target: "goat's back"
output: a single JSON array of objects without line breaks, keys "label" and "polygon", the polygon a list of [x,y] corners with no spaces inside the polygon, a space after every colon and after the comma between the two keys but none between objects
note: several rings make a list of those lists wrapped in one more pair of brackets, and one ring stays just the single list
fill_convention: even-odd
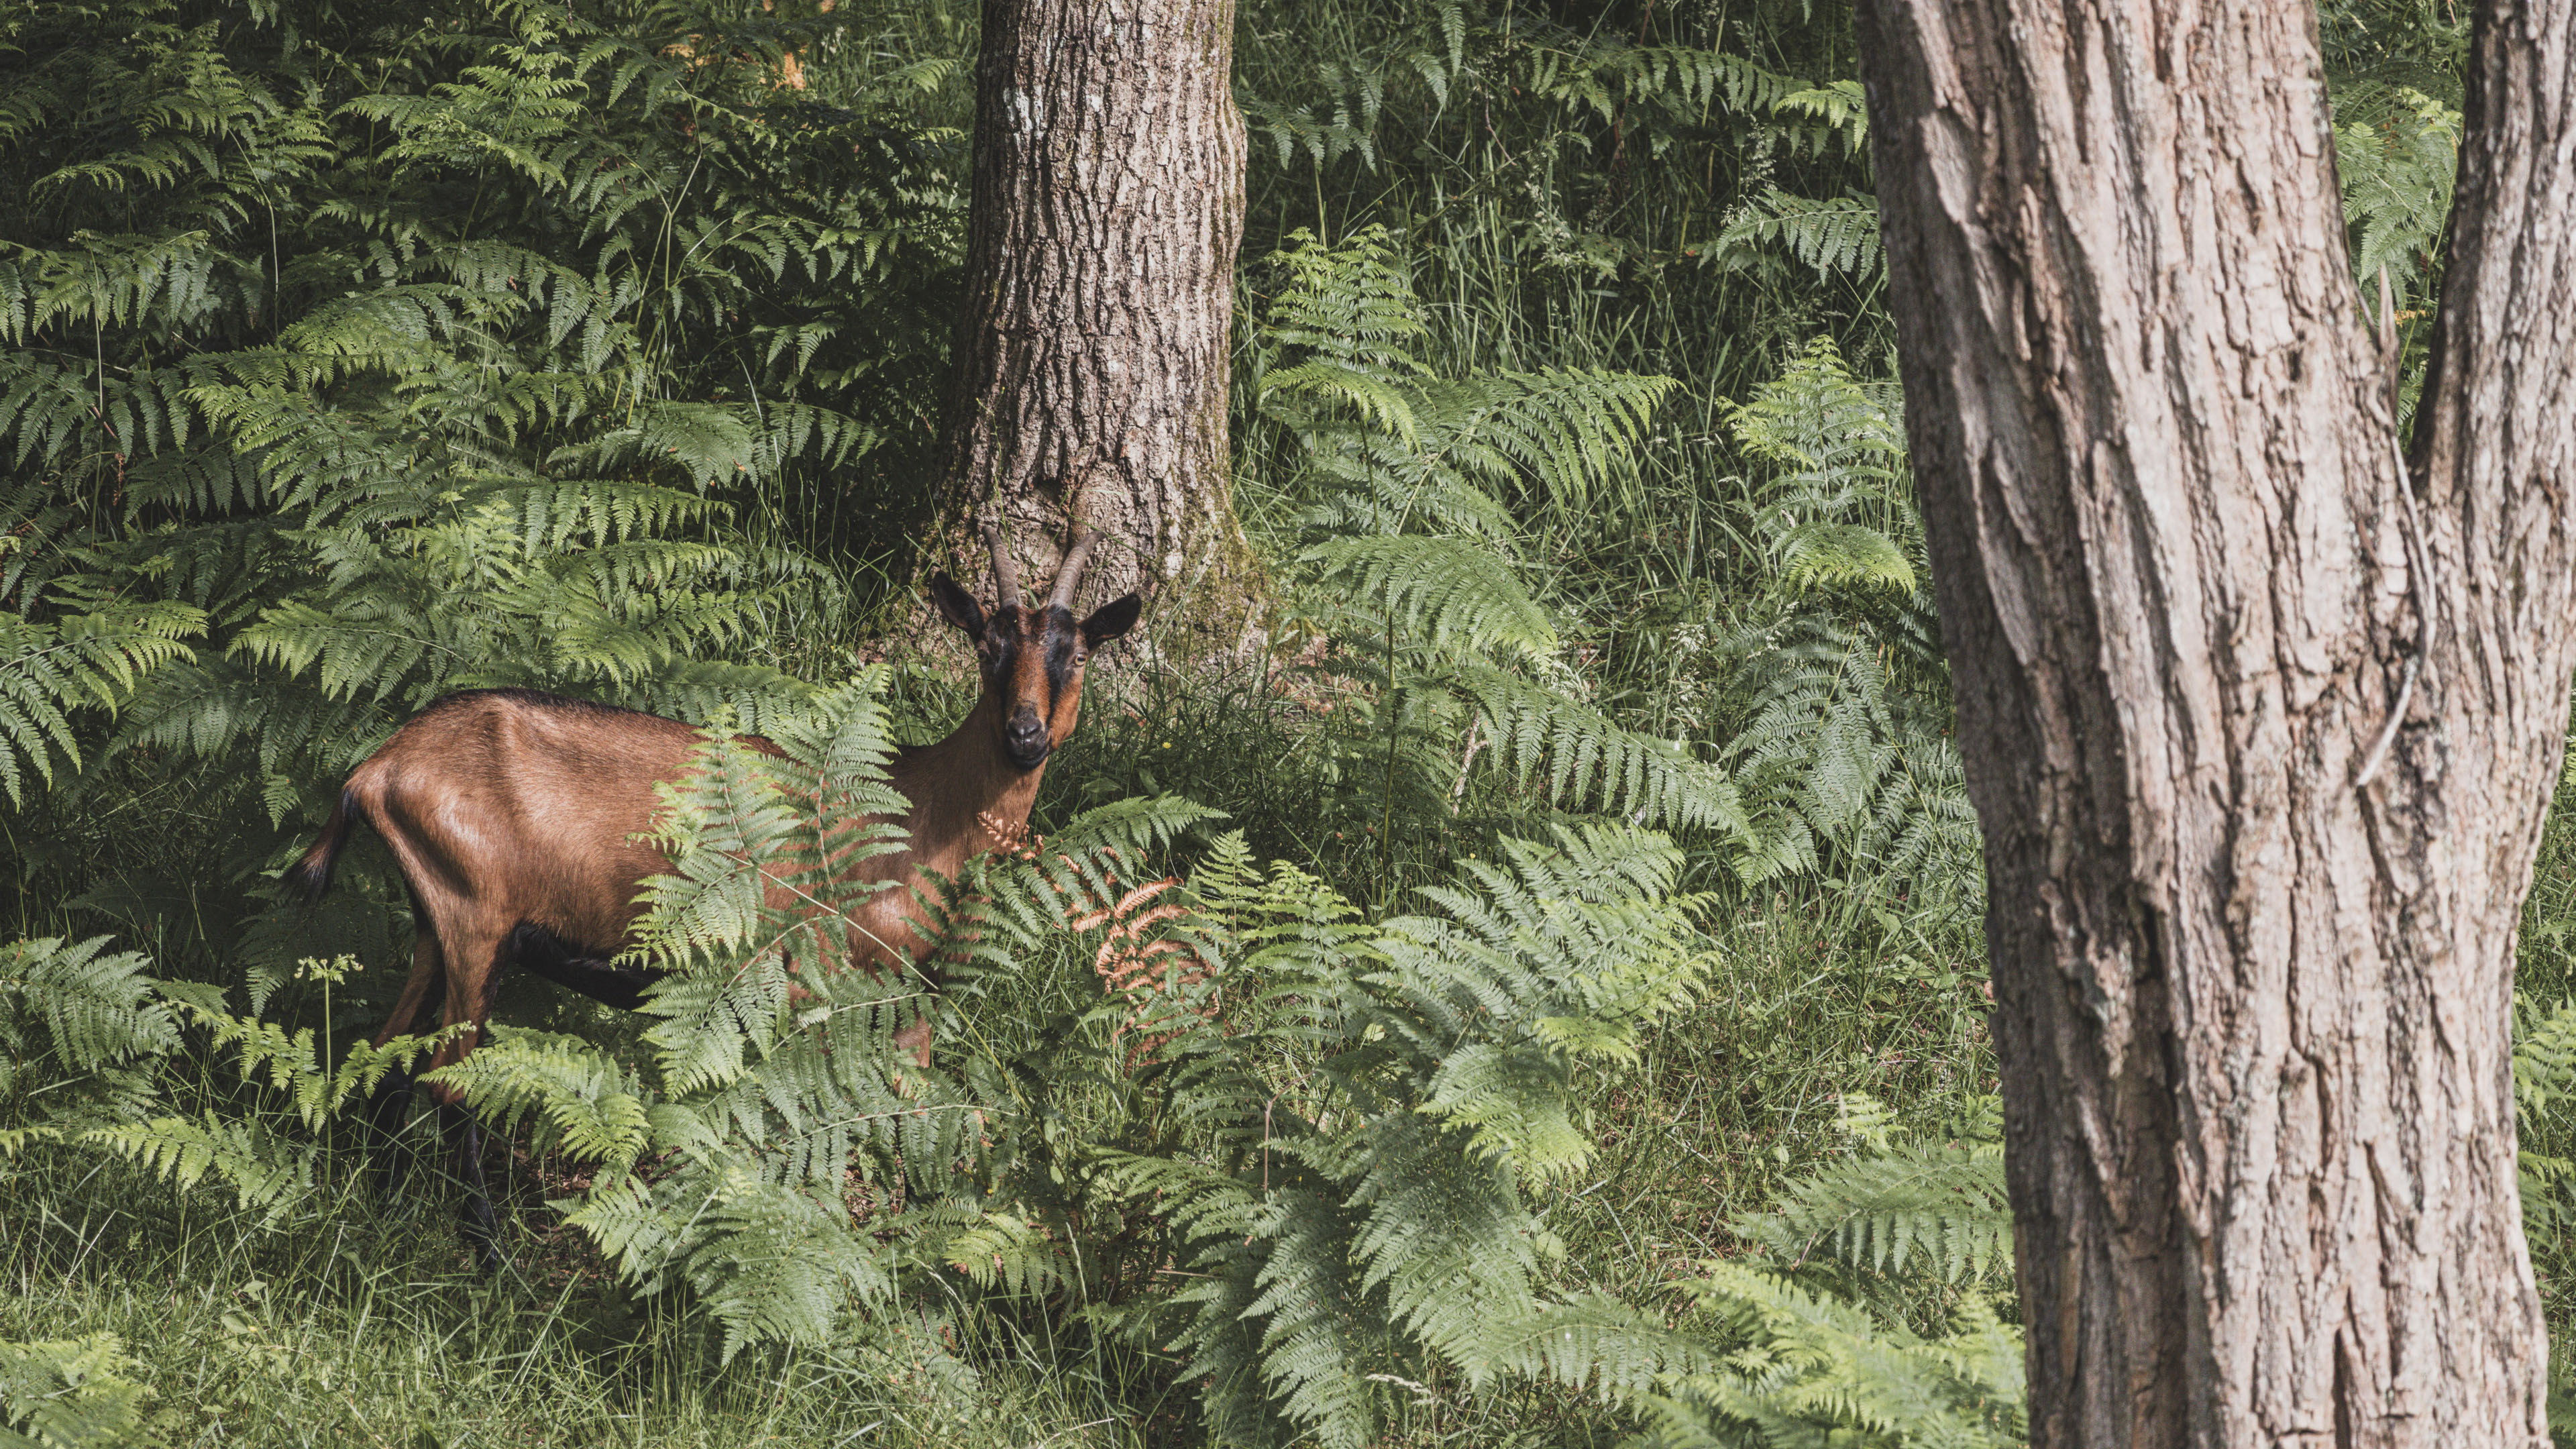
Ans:
[{"label": "goat's back", "polygon": [[351,775],[347,789],[394,853],[422,907],[440,922],[505,930],[523,922],[540,925],[572,944],[606,953],[616,949],[639,911],[634,901],[643,880],[666,869],[667,856],[638,837],[650,829],[661,806],[655,785],[681,777],[702,735],[688,725],[648,714],[525,690],[478,690],[446,696],[398,731]]}]

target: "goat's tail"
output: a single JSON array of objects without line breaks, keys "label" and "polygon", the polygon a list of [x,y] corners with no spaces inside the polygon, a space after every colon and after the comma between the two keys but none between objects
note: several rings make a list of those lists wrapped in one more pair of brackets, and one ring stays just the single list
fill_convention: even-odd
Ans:
[{"label": "goat's tail", "polygon": [[318,900],[330,885],[336,861],[347,844],[352,823],[361,817],[361,807],[353,788],[344,788],[319,838],[302,859],[286,871],[284,878],[289,887],[299,893],[308,905]]}]

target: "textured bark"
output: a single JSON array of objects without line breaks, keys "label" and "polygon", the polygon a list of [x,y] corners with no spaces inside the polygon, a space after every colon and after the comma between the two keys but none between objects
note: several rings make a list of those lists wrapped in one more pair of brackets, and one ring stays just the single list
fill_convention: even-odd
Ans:
[{"label": "textured bark", "polygon": [[2544,1445],[2542,1321],[2519,1224],[2508,1039],[2515,933],[2567,721],[2571,627],[2571,369],[2576,369],[2576,131],[2570,128],[2570,6],[2489,5],[2478,17],[2454,246],[2412,460],[2400,460],[2381,358],[2349,275],[2312,14],[2279,0],[1862,0],[1861,37],[1913,448],[1990,886],[1989,925],[2035,1441],[2039,1446]]},{"label": "textured bark", "polygon": [[1071,509],[1101,529],[1106,539],[1085,577],[1088,601],[1145,588],[1164,631],[1180,619],[1222,637],[1242,629],[1258,580],[1231,509],[1227,439],[1228,337],[1243,212],[1244,127],[1230,95],[1233,0],[985,0],[966,301],[945,428],[945,549],[971,567],[981,551],[959,525],[997,506],[1008,516],[1026,577],[1051,577]]}]

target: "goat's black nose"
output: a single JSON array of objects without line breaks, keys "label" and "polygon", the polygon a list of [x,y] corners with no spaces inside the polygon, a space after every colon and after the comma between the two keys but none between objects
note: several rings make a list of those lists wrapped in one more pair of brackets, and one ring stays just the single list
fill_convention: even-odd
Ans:
[{"label": "goat's black nose", "polygon": [[1014,714],[1005,727],[1005,743],[1015,762],[1025,768],[1032,767],[1044,759],[1050,744],[1044,724],[1032,709]]}]

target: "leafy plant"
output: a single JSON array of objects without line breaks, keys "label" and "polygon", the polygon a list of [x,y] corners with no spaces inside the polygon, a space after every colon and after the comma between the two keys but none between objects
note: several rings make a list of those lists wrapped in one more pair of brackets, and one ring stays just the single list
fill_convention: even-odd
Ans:
[{"label": "leafy plant", "polygon": [[1754,826],[1740,869],[1756,880],[1783,871],[1864,872],[1939,898],[1952,910],[1973,909],[1978,876],[1977,837],[1955,748],[1948,737],[1948,701],[1918,517],[1911,502],[1902,433],[1888,398],[1853,379],[1831,342],[1819,339],[1733,416],[1738,443],[1769,475],[1752,494],[1749,522],[1765,563],[1740,623],[1707,646],[1739,711],[1722,722],[1723,748]]},{"label": "leafy plant", "polygon": [[92,1335],[81,1339],[31,1343],[0,1342],[0,1449],[129,1449],[153,1441],[142,1410],[151,1390],[120,1376],[135,1367],[113,1335]]},{"label": "leafy plant", "polygon": [[151,962],[137,952],[108,952],[109,938],[102,936],[71,944],[54,937],[0,945],[0,1147],[13,1153],[31,1139],[56,1137],[104,1121],[130,1120],[147,1110],[158,1094],[157,1061],[179,1046],[178,1017],[145,972]]},{"label": "leafy plant", "polygon": [[[2563,1245],[2568,1229],[2576,1220],[2576,1164],[2535,1144],[2562,1137],[2565,1105],[2576,1092],[2576,1000],[2545,1008],[2525,994],[2517,993],[2512,1063],[2517,1113],[2519,1185],[2523,1231],[2535,1254]],[[2576,1376],[2571,1376],[2564,1354],[2551,1353],[2548,1418],[2554,1436],[2576,1436]]]},{"label": "leafy plant", "polygon": [[1409,820],[1450,813],[1481,748],[1514,784],[1536,786],[1547,800],[1671,825],[1745,829],[1730,782],[1672,741],[1640,734],[1574,697],[1555,621],[1530,591],[1516,553],[1515,496],[1550,495],[1572,506],[1630,463],[1635,439],[1670,380],[1574,369],[1437,378],[1408,350],[1427,330],[1387,234],[1371,229],[1335,247],[1306,238],[1276,260],[1287,276],[1263,323],[1263,415],[1297,440],[1300,560],[1308,567],[1310,625],[1334,641],[1326,674],[1364,690],[1383,749],[1382,831],[1392,836],[1401,776]]},{"label": "leafy plant", "polygon": [[[394,1038],[381,1047],[359,1041],[329,1064],[327,999],[323,1034],[225,1012],[221,991],[203,984],[154,980],[143,973],[152,963],[138,952],[107,952],[108,937],[75,943],[43,938],[0,946],[0,1153],[13,1158],[37,1143],[113,1152],[186,1189],[211,1176],[234,1187],[240,1206],[261,1209],[273,1225],[307,1203],[323,1179],[330,1151],[326,1130],[353,1100],[363,1099],[396,1066],[407,1066],[448,1036]],[[188,1025],[204,1028],[206,1047],[234,1054],[237,1074],[253,1096],[189,1114],[152,1113],[164,1103],[164,1080]],[[350,962],[304,962],[304,970],[331,984],[343,979]]]},{"label": "leafy plant", "polygon": [[1500,861],[1466,863],[1453,883],[1422,892],[1437,913],[1364,924],[1354,907],[1291,865],[1260,871],[1238,846],[1221,843],[1190,885],[1203,937],[1229,959],[1230,1005],[1221,1023],[1183,1019],[1166,1047],[1173,1107],[1205,1149],[1176,1155],[1102,1154],[1104,1181],[1157,1204],[1205,1280],[1174,1298],[1189,1314],[1176,1332],[1202,1376],[1210,1430],[1230,1443],[1286,1442],[1306,1430],[1333,1444],[1366,1443],[1377,1431],[1381,1382],[1422,1378],[1430,1363],[1448,1363],[1480,1383],[1498,1371],[1488,1329],[1533,1309],[1545,1266],[1561,1249],[1525,1194],[1580,1170],[1594,1148],[1572,1114],[1579,1075],[1634,1060],[1641,1029],[1688,1001],[1705,966],[1689,946],[1688,899],[1670,894],[1679,856],[1663,838],[1622,826],[1561,830],[1549,844],[1507,842]]},{"label": "leafy plant", "polygon": [[1795,1266],[1841,1264],[1858,1271],[1861,1286],[1900,1280],[1946,1285],[1999,1283],[2009,1275],[2012,1225],[2004,1180],[1999,1105],[1987,1098],[1954,1135],[1900,1132],[1881,1103],[1854,1091],[1842,1099],[1845,1126],[1863,1150],[1812,1170],[1781,1194],[1769,1211],[1740,1218],[1737,1231],[1775,1261]]},{"label": "leafy plant", "polygon": [[1715,264],[1747,268],[1757,264],[1767,248],[1778,247],[1822,275],[1850,274],[1876,278],[1883,263],[1875,199],[1866,195],[1806,199],[1773,187],[1746,201],[1708,247]]},{"label": "leafy plant", "polygon": [[2367,290],[2384,268],[2401,295],[2427,298],[2449,214],[2462,117],[2456,108],[2410,87],[2361,78],[2345,85],[2337,94],[2336,156],[2347,220],[2355,236],[2352,255],[2355,274]]},{"label": "leafy plant", "polygon": [[[2526,997],[2518,997],[2513,1057],[2516,1106],[2526,1139],[2539,1136],[2542,1125],[2576,1094],[2576,1001],[2564,1001],[2546,1010]],[[2576,1220],[2576,1206],[2570,1206],[2571,1190],[2576,1190],[2576,1164],[2525,1145],[2519,1153],[2521,1197],[2526,1234],[2536,1239],[2559,1232]]]},{"label": "leafy plant", "polygon": [[[211,1176],[233,1188],[239,1208],[259,1210],[272,1227],[311,1207],[335,1165],[330,1129],[355,1102],[365,1100],[392,1070],[405,1069],[465,1028],[460,1025],[427,1037],[396,1036],[380,1046],[363,1040],[348,1044],[332,1064],[327,994],[322,1034],[309,1027],[292,1031],[259,1017],[238,1017],[222,1009],[222,992],[203,986],[156,982],[164,999],[153,1008],[206,1030],[206,1045],[216,1053],[229,1052],[248,1096],[190,1114],[166,1114],[97,1126],[79,1135],[79,1143],[109,1150],[186,1191]],[[299,971],[332,986],[344,980],[351,961],[305,961]]]},{"label": "leafy plant", "polygon": [[2025,1441],[2022,1337],[1985,1290],[2009,1249],[2011,1222],[2002,1191],[1999,1128],[1990,1106],[1946,1141],[1900,1132],[1877,1103],[1856,1095],[1844,1103],[1854,1154],[1801,1175],[1771,1212],[1745,1215],[1736,1224],[1755,1256],[1704,1264],[1705,1277],[1685,1285],[1691,1310],[1672,1327],[1598,1295],[1544,1308],[1504,1331],[1513,1367],[1578,1384],[1593,1383],[1638,1411],[1649,1426],[1641,1442],[1663,1449],[1781,1449],[1825,1443],[1861,1446],[2017,1446]]}]

